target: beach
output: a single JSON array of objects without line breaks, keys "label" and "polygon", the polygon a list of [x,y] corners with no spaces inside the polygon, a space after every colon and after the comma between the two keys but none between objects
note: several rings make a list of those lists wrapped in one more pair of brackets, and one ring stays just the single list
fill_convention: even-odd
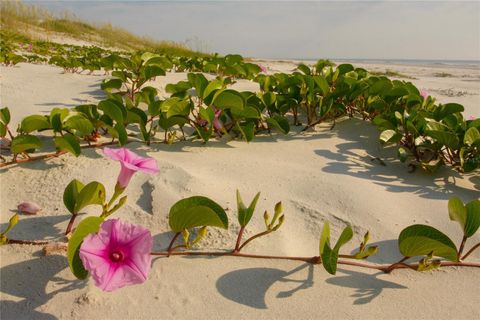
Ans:
[{"label": "beach", "polygon": [[[401,230],[412,224],[428,224],[443,231],[459,244],[462,236],[459,225],[449,220],[447,205],[449,198],[456,195],[466,202],[479,197],[480,187],[478,172],[460,174],[450,167],[442,167],[434,173],[410,172],[408,167],[399,161],[393,148],[383,148],[378,141],[378,130],[368,122],[357,119],[342,119],[332,128],[331,123],[320,124],[315,130],[302,131],[303,127],[293,127],[289,134],[261,134],[250,143],[225,137],[203,144],[198,141],[177,142],[172,145],[157,143],[148,146],[132,142],[127,146],[137,153],[157,160],[161,172],[153,176],[136,174],[126,191],[128,202],[114,216],[147,227],[153,233],[157,251],[166,248],[173,234],[169,232],[168,213],[171,206],[181,198],[199,195],[209,196],[224,207],[229,217],[229,231],[211,228],[199,247],[209,250],[224,250],[234,247],[237,231],[235,191],[240,190],[245,200],[250,201],[259,190],[261,194],[256,211],[246,231],[247,237],[264,230],[263,210],[273,211],[274,204],[282,200],[286,220],[281,229],[252,243],[244,249],[247,253],[295,256],[318,256],[320,234],[324,222],[329,220],[334,240],[348,223],[354,230],[353,240],[342,251],[349,254],[357,248],[368,229],[371,235],[371,243],[379,246],[379,253],[367,260],[376,263],[392,263],[400,258],[396,239]],[[93,283],[76,280],[69,270],[66,256],[59,254],[44,256],[40,246],[0,246],[2,319],[188,319],[334,319],[475,319],[480,317],[480,279],[477,269],[450,267],[423,273],[406,270],[396,270],[390,274],[340,265],[336,276],[328,275],[321,266],[292,261],[259,260],[236,257],[156,257],[146,284],[128,287],[111,293],[103,293]],[[19,224],[10,234],[11,238],[34,239],[61,239],[70,216],[62,201],[63,189],[73,179],[102,182],[112,192],[119,170],[118,163],[106,158],[100,149],[87,149],[77,158],[71,155],[2,168],[0,193],[1,229],[5,228],[11,213],[21,201],[35,201],[43,210],[35,216],[21,215]],[[1,105],[11,108],[13,129],[27,115],[48,113],[52,108],[74,107],[80,104],[96,103],[105,97],[99,83],[105,78],[102,71],[91,74],[69,74],[54,66],[21,63],[14,67],[0,67]],[[464,117],[480,117],[480,69],[445,66],[373,64],[354,64],[381,73],[391,70],[398,74],[389,78],[410,81],[442,103],[455,102],[464,105]],[[294,71],[296,62],[256,59],[269,73]],[[169,73],[148,84],[159,89],[160,95],[166,98],[165,85],[186,79],[186,73]],[[258,91],[258,83],[239,79],[232,87],[237,90]],[[478,232],[467,246],[480,242]],[[480,262],[478,249],[469,259]],[[87,213],[96,213],[94,206]]]}]

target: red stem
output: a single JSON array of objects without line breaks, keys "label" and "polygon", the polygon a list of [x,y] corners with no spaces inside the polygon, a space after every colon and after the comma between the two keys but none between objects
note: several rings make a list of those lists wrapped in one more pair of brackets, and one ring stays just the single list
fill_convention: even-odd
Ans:
[{"label": "red stem", "polygon": [[235,247],[234,252],[238,252],[240,251],[240,247],[241,239],[242,239],[245,228],[245,226],[242,226],[239,231]]},{"label": "red stem", "polygon": [[479,247],[480,247],[480,243],[478,243],[472,247],[461,259],[462,260],[466,259],[469,255]]},{"label": "red stem", "polygon": [[272,230],[266,230],[266,231],[259,233],[251,237],[244,242],[238,249],[238,251],[242,251],[240,250],[245,247],[247,244],[255,239],[268,234],[272,232]]},{"label": "red stem", "polygon": [[9,244],[17,244],[36,245],[45,245],[50,243],[50,241],[34,240],[22,240],[12,239],[8,239],[7,242]]},{"label": "red stem", "polygon": [[176,240],[181,233],[179,232],[177,232],[172,239],[167,249],[167,255],[165,256],[169,257],[173,252],[172,248]]},{"label": "red stem", "polygon": [[79,214],[72,214],[65,232],[65,235],[67,235],[72,231],[73,225],[75,220],[78,215]]},{"label": "red stem", "polygon": [[[263,255],[246,254],[238,252],[205,252],[184,251],[180,252],[151,252],[151,255],[167,257],[171,255],[184,256],[228,256],[248,258],[265,259],[300,261],[313,264],[321,264],[321,259],[319,256],[307,257],[275,256]],[[416,270],[419,264],[418,263],[408,264],[399,261],[398,263],[383,265],[344,260],[338,260],[338,265],[347,265],[377,270],[388,273],[395,269],[405,269],[407,268]],[[440,267],[456,266],[480,268],[480,263],[464,262],[450,262],[441,262]]]},{"label": "red stem", "polygon": [[[8,162],[2,163],[0,163],[0,168],[5,167],[11,165],[39,160],[45,160],[50,158],[57,157],[66,153],[65,151],[59,151],[57,152],[43,155],[31,157],[24,159],[17,160],[17,159]],[[110,141],[112,142],[107,142],[99,144],[94,144],[81,146],[82,149],[87,148],[98,148],[109,145],[115,144],[117,142]]]}]

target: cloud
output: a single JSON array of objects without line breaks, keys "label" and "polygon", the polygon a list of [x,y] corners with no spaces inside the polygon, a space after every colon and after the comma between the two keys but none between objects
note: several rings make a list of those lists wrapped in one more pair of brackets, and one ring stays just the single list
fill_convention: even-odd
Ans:
[{"label": "cloud", "polygon": [[312,1],[308,2],[292,1],[279,2],[263,1],[224,2],[220,1],[139,1],[117,2],[109,1],[91,2],[87,1],[61,2],[35,1],[55,11],[70,10],[83,19],[93,22],[110,22],[140,35],[144,35],[160,40],[170,40],[181,42],[194,37],[200,39],[209,49],[223,54],[235,52],[248,56],[279,58],[317,58],[321,57],[336,58],[454,59],[480,60],[480,2],[442,2],[340,1],[330,2]]}]

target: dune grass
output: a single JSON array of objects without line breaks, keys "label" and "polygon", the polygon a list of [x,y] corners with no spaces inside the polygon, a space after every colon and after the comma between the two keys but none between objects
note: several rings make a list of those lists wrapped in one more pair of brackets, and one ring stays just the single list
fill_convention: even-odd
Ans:
[{"label": "dune grass", "polygon": [[68,12],[64,12],[61,16],[56,15],[41,7],[13,0],[2,0],[0,3],[0,26],[3,31],[7,30],[11,33],[15,33],[29,39],[35,39],[37,33],[43,33],[65,35],[69,37],[94,43],[105,47],[109,47],[127,50],[146,50],[173,55],[190,56],[205,56],[209,54],[191,50],[184,44],[171,41],[157,41],[147,37],[142,37],[135,35],[124,29],[113,26],[109,23],[99,24],[90,24],[82,21],[72,13]]},{"label": "dune grass", "polygon": [[383,76],[400,78],[411,79],[415,79],[415,78],[390,69],[386,69],[386,71],[385,72],[377,71],[370,71],[370,72],[372,75]]}]

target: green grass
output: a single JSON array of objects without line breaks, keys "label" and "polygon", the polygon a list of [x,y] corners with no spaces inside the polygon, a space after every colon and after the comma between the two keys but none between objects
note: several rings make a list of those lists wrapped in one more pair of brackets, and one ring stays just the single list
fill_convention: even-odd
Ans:
[{"label": "green grass", "polygon": [[378,76],[382,76],[393,77],[411,79],[415,79],[415,78],[398,72],[393,70],[388,69],[384,72],[376,71],[371,71],[370,74]]},{"label": "green grass", "polygon": [[191,50],[183,44],[170,41],[158,41],[150,38],[137,36],[124,29],[113,26],[109,23],[100,24],[96,25],[83,22],[72,13],[66,12],[60,17],[53,14],[47,10],[38,6],[27,4],[20,1],[6,0],[0,0],[0,26],[3,31],[7,30],[27,39],[35,39],[36,37],[32,30],[38,33],[56,33],[69,36],[69,37],[94,43],[94,44],[126,50],[146,50],[173,55],[192,56],[206,56],[209,54]]}]

